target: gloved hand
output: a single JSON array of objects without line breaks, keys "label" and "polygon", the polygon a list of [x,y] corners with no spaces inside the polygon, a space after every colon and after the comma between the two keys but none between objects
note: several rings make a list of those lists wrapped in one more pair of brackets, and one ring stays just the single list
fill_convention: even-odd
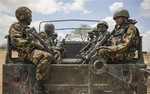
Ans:
[{"label": "gloved hand", "polygon": [[61,47],[56,47],[53,49],[60,51],[61,52],[65,51],[65,49]]},{"label": "gloved hand", "polygon": [[101,46],[97,48],[97,50],[104,49],[108,48],[106,47],[108,46]]},{"label": "gloved hand", "polygon": [[35,44],[35,48],[41,50],[45,49],[44,48],[44,46],[40,44]]},{"label": "gloved hand", "polygon": [[100,46],[100,47],[96,49],[98,50],[103,49],[107,49],[108,52],[115,52],[119,49],[117,47],[109,46]]}]

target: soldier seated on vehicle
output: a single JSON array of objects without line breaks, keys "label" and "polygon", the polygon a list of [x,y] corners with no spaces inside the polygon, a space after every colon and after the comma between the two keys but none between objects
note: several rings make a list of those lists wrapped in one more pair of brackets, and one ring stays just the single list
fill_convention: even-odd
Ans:
[{"label": "soldier seated on vehicle", "polygon": [[88,32],[88,39],[86,39],[90,42],[92,42],[94,38],[94,33],[92,32],[93,28]]},{"label": "soldier seated on vehicle", "polygon": [[58,35],[57,32],[54,32],[53,36],[52,37],[52,42],[53,46],[55,46],[56,47],[58,42],[58,38],[57,40]]},{"label": "soldier seated on vehicle", "polygon": [[119,10],[118,10],[114,13],[113,18],[115,20],[116,24],[115,29],[111,32],[113,32],[110,38],[109,37],[109,41],[110,41],[108,46],[101,46],[98,48],[98,52],[97,52],[99,56],[107,61],[118,61],[122,60],[127,61],[131,61],[135,55],[135,50],[136,52],[135,46],[137,46],[139,38],[139,34],[138,30],[135,26],[134,24],[137,23],[133,20],[127,18],[131,17],[129,16],[129,12],[125,9],[121,9]]},{"label": "soldier seated on vehicle", "polygon": [[21,61],[31,61],[32,63],[36,65],[36,80],[33,89],[36,94],[43,94],[43,87],[44,81],[48,79],[50,70],[50,66],[52,59],[52,55],[49,53],[44,51],[43,49],[44,47],[36,41],[32,37],[28,30],[31,28],[29,26],[32,20],[32,13],[30,9],[24,6],[22,6],[17,9],[15,13],[16,17],[19,22],[15,22],[11,25],[9,29],[9,33],[11,40],[12,43],[18,53],[18,56]]},{"label": "soldier seated on vehicle", "polygon": [[54,50],[53,51],[54,60],[55,62],[54,63],[60,64],[61,62],[61,55],[59,50],[57,46],[56,48],[53,43],[53,39],[55,27],[54,24],[50,23],[46,23],[48,24],[45,24],[44,29],[44,31],[41,31],[39,34],[43,39],[49,48],[50,49]]},{"label": "soldier seated on vehicle", "polygon": [[96,44],[101,41],[103,37],[107,34],[109,34],[111,33],[107,31],[108,27],[108,25],[106,21],[101,21],[97,24],[97,28],[95,27],[91,29],[88,33],[90,38],[90,42],[92,42],[89,49],[90,52],[93,48],[93,46],[94,48]]},{"label": "soldier seated on vehicle", "polygon": [[57,40],[58,35],[57,32],[54,32],[53,36],[52,37],[52,44],[53,46],[52,47],[56,50],[60,52],[61,57],[62,57],[65,51],[65,50],[62,46],[61,48],[59,44],[58,46],[58,38]]},{"label": "soldier seated on vehicle", "polygon": [[[97,30],[95,30],[94,35],[95,33],[96,38],[95,36],[95,40],[96,42],[94,43],[97,43],[101,41],[106,35],[110,34],[111,33],[107,30],[108,28],[109,27],[107,22],[105,21],[102,21],[98,22],[97,26]],[[107,45],[108,44],[108,40],[107,43],[106,41],[104,45]]]},{"label": "soldier seated on vehicle", "polygon": [[90,30],[90,31],[93,35],[92,41],[96,44],[97,38],[100,34],[97,28],[95,27]]},{"label": "soldier seated on vehicle", "polygon": [[98,21],[97,28],[98,32],[97,33],[99,34],[96,34],[96,31],[95,34],[97,37],[97,39],[95,40],[100,41],[106,34],[110,34],[111,33],[107,30],[108,28],[109,27],[107,22],[105,21],[100,21],[99,23]]},{"label": "soldier seated on vehicle", "polygon": [[84,46],[84,48],[82,48],[76,56],[82,58],[84,58],[85,54],[86,55],[92,50],[96,43],[95,36],[94,36],[96,31],[97,32],[98,32],[97,28],[93,27],[95,28],[90,29],[90,31],[88,33],[88,41],[87,45]]}]

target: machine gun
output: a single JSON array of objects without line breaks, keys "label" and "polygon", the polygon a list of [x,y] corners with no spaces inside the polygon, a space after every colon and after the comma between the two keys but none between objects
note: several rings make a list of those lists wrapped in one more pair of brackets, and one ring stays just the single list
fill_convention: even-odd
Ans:
[{"label": "machine gun", "polygon": [[52,54],[52,49],[49,49],[45,43],[37,33],[36,29],[33,27],[28,30],[31,35],[32,35],[37,39],[39,39],[37,40],[41,43],[40,44],[44,46],[45,51],[46,51]]},{"label": "machine gun", "polygon": [[83,59],[84,59],[81,64],[80,66],[82,66],[85,62],[86,64],[86,61],[90,59],[96,52],[97,48],[101,46],[105,43],[106,43],[106,42],[109,38],[112,33],[111,34],[107,34],[103,37],[101,41],[97,43],[93,49],[92,48],[91,52],[86,55],[85,55]]},{"label": "machine gun", "polygon": [[60,45],[60,47],[64,47],[63,46],[65,43],[67,36],[68,38],[68,33],[63,40],[62,38],[62,41]]},{"label": "machine gun", "polygon": [[60,53],[62,58],[63,56],[64,58],[64,53],[66,50],[64,46],[65,44],[66,39],[68,37],[68,33],[65,37],[65,38],[63,38],[58,48],[57,49]]},{"label": "machine gun", "polygon": [[86,53],[91,47],[94,42],[94,40],[89,42],[88,43],[84,48],[80,50],[78,54],[77,53],[76,57],[82,57],[84,53],[85,55]]}]

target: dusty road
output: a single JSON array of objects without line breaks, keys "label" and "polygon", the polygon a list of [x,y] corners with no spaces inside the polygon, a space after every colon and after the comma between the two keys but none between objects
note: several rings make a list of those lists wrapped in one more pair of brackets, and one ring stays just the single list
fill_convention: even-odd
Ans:
[{"label": "dusty road", "polygon": [[[0,94],[2,94],[2,64],[4,64],[5,60],[6,50],[0,50],[0,62],[1,60],[0,65]],[[148,82],[148,89],[149,87],[148,92],[147,94],[150,94],[150,76],[148,80],[149,84]],[[13,56],[16,57],[17,55],[17,53],[13,53]],[[148,67],[150,70],[150,64],[147,65],[149,65]]]}]

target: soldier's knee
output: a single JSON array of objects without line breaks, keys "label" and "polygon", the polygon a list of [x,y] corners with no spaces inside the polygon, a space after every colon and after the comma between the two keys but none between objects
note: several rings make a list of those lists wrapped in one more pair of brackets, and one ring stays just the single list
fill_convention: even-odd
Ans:
[{"label": "soldier's knee", "polygon": [[44,55],[45,59],[47,59],[49,61],[53,60],[52,59],[52,55],[49,53],[45,53]]}]

